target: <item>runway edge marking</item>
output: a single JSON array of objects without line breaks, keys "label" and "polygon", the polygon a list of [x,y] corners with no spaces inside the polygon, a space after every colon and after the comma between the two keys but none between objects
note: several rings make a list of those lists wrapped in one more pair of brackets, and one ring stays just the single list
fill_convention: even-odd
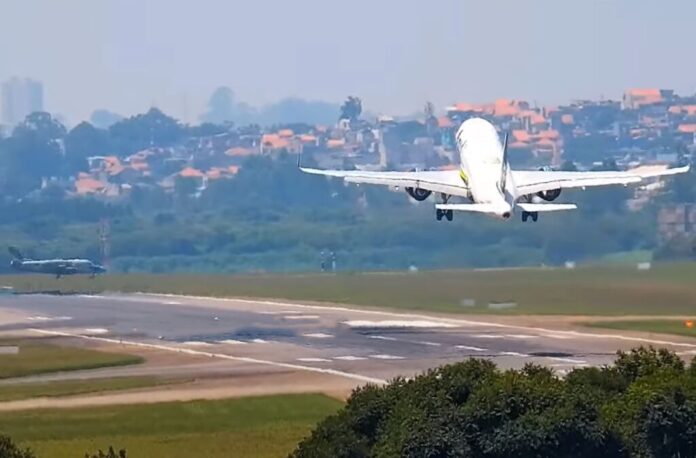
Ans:
[{"label": "runway edge marking", "polygon": [[193,355],[200,356],[212,357],[234,361],[278,367],[289,369],[333,375],[368,383],[372,383],[378,385],[386,385],[387,381],[385,380],[347,372],[331,369],[326,369],[289,363],[285,363],[246,357],[235,356],[219,353],[215,353],[187,348],[171,347],[164,345],[102,337],[90,336],[72,333],[31,328],[29,330],[40,334],[84,339],[116,344],[132,346]]},{"label": "runway edge marking", "polygon": [[203,296],[193,296],[157,293],[128,293],[134,295],[168,298],[172,297],[225,302],[237,301],[252,304],[260,304],[281,307],[290,307],[317,310],[339,311],[365,314],[370,315],[379,315],[410,319],[438,320],[443,322],[467,326],[495,327],[503,329],[514,329],[538,332],[550,337],[557,336],[567,336],[600,339],[612,339],[639,342],[658,345],[665,345],[696,349],[696,344],[681,342],[675,342],[657,339],[627,336],[618,334],[605,334],[574,331],[557,330],[530,326],[526,326],[452,318],[437,317],[420,314],[412,314],[400,312],[384,311],[336,306],[313,305],[265,300],[226,298]]}]

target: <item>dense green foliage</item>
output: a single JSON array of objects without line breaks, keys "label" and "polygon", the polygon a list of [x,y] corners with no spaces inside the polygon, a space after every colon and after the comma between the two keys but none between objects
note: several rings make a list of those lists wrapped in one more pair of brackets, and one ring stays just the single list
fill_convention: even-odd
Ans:
[{"label": "dense green foliage", "polygon": [[341,411],[320,423],[309,437],[298,446],[292,457],[332,458],[385,457],[544,457],[686,457],[696,455],[696,363],[686,367],[679,357],[665,350],[638,348],[626,353],[620,351],[614,367],[576,369],[561,380],[549,369],[530,364],[519,370],[500,371],[489,361],[476,359],[431,370],[410,380],[396,379],[386,387],[368,386],[356,390]]},{"label": "dense green foliage", "polygon": [[0,458],[35,458],[34,453],[29,449],[22,449],[17,446],[9,437],[4,435],[0,435]]}]

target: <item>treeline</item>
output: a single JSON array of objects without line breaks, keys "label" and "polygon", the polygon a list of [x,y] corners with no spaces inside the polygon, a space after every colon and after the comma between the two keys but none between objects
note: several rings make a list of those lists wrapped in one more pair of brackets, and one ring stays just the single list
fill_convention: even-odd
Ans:
[{"label": "treeline", "polygon": [[[99,128],[84,122],[69,130],[57,119],[47,112],[32,113],[23,122],[16,126],[7,138],[0,138],[0,188],[4,198],[22,198],[41,187],[42,179],[49,177],[70,177],[81,171],[87,171],[87,157],[114,154],[123,157],[152,146],[164,147],[176,145],[184,139],[192,136],[209,135],[226,131],[228,127],[209,124],[192,127],[186,126],[155,108],[145,113],[121,120],[107,128]],[[51,192],[60,193],[56,189],[48,189],[49,197]]]},{"label": "treeline", "polygon": [[476,359],[431,370],[410,380],[398,378],[385,387],[368,385],[355,391],[341,411],[320,423],[292,454],[292,458],[428,457],[433,458],[456,457],[504,458],[519,457],[642,457],[696,457],[696,364],[692,363],[687,367],[677,355],[666,350],[639,348],[626,352],[619,352],[616,364],[610,367],[575,369],[564,378],[557,377],[551,369],[531,364],[520,370],[500,371],[491,361]]}]

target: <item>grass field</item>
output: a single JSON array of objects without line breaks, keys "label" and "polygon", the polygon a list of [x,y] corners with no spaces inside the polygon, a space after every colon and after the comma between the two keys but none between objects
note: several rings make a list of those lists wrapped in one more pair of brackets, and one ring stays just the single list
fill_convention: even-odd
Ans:
[{"label": "grass field", "polygon": [[[417,273],[391,273],[284,275],[108,275],[94,279],[74,277],[57,280],[51,277],[31,276],[3,276],[0,283],[13,286],[20,291],[61,290],[65,292],[95,292],[106,291],[171,293],[223,297],[256,297],[335,302],[400,309],[471,313],[570,314],[614,315],[631,314],[696,314],[696,263],[655,265],[650,271],[638,271],[635,267],[623,266],[584,267],[573,270],[557,269],[540,269],[477,271],[470,270],[424,271]],[[515,301],[519,307],[502,311],[490,311],[487,307],[489,302]],[[462,301],[473,298],[477,305],[473,307],[462,307]]]},{"label": "grass field", "polygon": [[696,338],[696,328],[688,328],[682,320],[659,320],[632,320],[610,321],[602,321],[587,323],[583,324],[592,327],[622,330],[626,330],[686,336]]},{"label": "grass field", "polygon": [[42,397],[57,397],[84,394],[90,394],[159,386],[167,384],[179,383],[183,381],[168,380],[155,377],[125,377],[83,380],[58,381],[42,383],[0,384],[0,402]]},{"label": "grass field", "polygon": [[0,355],[0,379],[63,371],[88,369],[135,364],[143,362],[143,358],[134,355],[106,352],[80,348],[51,345],[43,339],[26,339],[22,340],[0,340],[0,345],[19,345],[19,354]]},{"label": "grass field", "polygon": [[202,457],[210,458],[223,457],[285,457],[317,422],[338,410],[342,406],[340,402],[322,395],[286,395],[231,400],[104,407],[87,409],[26,411],[0,416],[0,431],[16,440],[20,445],[31,447],[40,457],[69,458],[84,456],[85,452],[113,445],[115,449],[126,448],[129,457],[156,457],[179,458]]}]

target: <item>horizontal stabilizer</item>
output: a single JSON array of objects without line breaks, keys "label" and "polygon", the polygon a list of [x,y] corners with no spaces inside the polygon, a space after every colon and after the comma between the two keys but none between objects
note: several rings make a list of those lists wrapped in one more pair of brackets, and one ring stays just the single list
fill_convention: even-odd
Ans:
[{"label": "horizontal stabilizer", "polygon": [[500,211],[500,207],[492,204],[479,203],[475,204],[437,204],[435,208],[442,210],[448,210],[461,211],[472,212],[485,213],[496,214]]},{"label": "horizontal stabilizer", "polygon": [[553,204],[531,203],[517,203],[516,206],[520,210],[532,213],[543,212],[561,211],[577,209],[577,205],[573,204]]}]

